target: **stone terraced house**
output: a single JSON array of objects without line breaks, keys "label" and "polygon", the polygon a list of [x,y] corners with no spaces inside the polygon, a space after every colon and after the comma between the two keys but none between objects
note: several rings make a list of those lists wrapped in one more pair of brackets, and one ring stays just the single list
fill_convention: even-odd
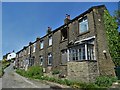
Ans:
[{"label": "stone terraced house", "polygon": [[[101,6],[96,6],[92,7],[83,13],[71,20],[70,15],[66,15],[66,17],[64,21],[64,25],[63,25],[52,31],[40,38],[36,38],[36,41],[32,42],[30,42],[28,46],[26,46],[21,50],[17,52],[16,61],[16,66],[19,68],[23,68],[28,69],[25,67],[29,67],[35,65],[39,65],[44,67],[44,73],[50,73],[54,70],[58,69],[61,73],[59,74],[62,76],[66,76],[66,78],[73,80],[79,80],[83,81],[88,82],[94,81],[97,76],[102,75],[106,75],[115,76],[114,69],[114,63],[112,62],[110,54],[108,48],[108,44],[106,38],[106,34],[103,22],[103,18],[104,10],[107,10],[105,6],[103,5],[99,5]],[[48,28],[49,32],[51,29],[49,26]]]}]

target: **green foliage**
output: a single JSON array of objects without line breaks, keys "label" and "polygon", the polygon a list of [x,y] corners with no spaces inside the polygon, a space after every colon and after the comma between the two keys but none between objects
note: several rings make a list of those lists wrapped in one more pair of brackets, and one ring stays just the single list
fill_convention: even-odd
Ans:
[{"label": "green foliage", "polygon": [[67,83],[65,84],[69,86],[73,84],[73,81],[67,80],[69,79],[65,79],[63,80]]},{"label": "green foliage", "polygon": [[86,89],[87,88],[90,90],[98,90],[96,89],[100,87],[98,86],[97,85],[93,83],[90,83],[86,85]]},{"label": "green foliage", "polygon": [[4,73],[5,72],[1,69],[3,68],[0,68],[0,79]]},{"label": "green foliage", "polygon": [[53,70],[52,73],[53,75],[58,74],[61,72],[57,69]]},{"label": "green foliage", "polygon": [[10,62],[5,59],[3,59],[0,63],[0,76],[1,78],[4,73],[4,69],[8,67],[10,64]]},{"label": "green foliage", "polygon": [[27,73],[22,69],[17,69],[16,72],[21,75],[26,77],[27,75]]},{"label": "green foliage", "polygon": [[[25,71],[21,69],[17,69],[16,72],[21,75],[26,77],[31,78],[42,80],[47,80],[48,81],[57,83],[69,86],[73,88],[82,88],[84,90],[84,89],[87,90],[85,89],[90,90],[97,90],[97,88],[102,88],[100,87],[104,88],[103,87],[105,88],[111,86],[113,82],[116,82],[117,78],[113,77],[101,76],[97,78],[95,83],[85,83],[81,82],[73,81],[66,79],[60,79],[52,77],[44,76],[42,75],[44,74],[39,74],[41,73],[37,71],[40,71],[41,70],[37,68],[39,67],[32,67],[30,68],[28,69],[31,71]],[[39,73],[33,74],[34,73],[33,69],[37,69],[34,71],[36,71]],[[31,69],[32,68],[32,71]]]},{"label": "green foliage", "polygon": [[114,18],[115,18],[119,26],[120,24],[120,10],[115,10],[114,14]]},{"label": "green foliage", "polygon": [[112,82],[115,82],[119,79],[116,77],[110,77],[110,78]]},{"label": "green foliage", "polygon": [[42,67],[38,66],[33,66],[29,68],[27,72],[27,75],[30,77],[37,76],[40,75],[38,76],[43,76],[43,71]]},{"label": "green foliage", "polygon": [[117,81],[117,78],[113,77],[101,76],[100,76],[96,78],[95,84],[101,87],[107,87],[111,86],[113,82]]},{"label": "green foliage", "polygon": [[41,75],[42,77],[43,75],[42,67],[38,66],[33,66],[29,68],[28,71],[26,71],[22,69],[17,69],[16,72],[21,75],[27,77],[38,79],[40,79]]},{"label": "green foliage", "polygon": [[9,66],[10,64],[11,63],[5,60],[3,60],[2,63],[2,70],[3,70]]},{"label": "green foliage", "polygon": [[115,19],[115,18],[112,17],[106,9],[104,12],[104,23],[107,37],[109,50],[110,53],[114,63],[115,63],[115,66],[120,66],[120,59],[119,60],[115,60],[119,58],[120,58],[120,43],[119,38],[120,38],[119,33],[117,29],[118,29],[118,25]]}]

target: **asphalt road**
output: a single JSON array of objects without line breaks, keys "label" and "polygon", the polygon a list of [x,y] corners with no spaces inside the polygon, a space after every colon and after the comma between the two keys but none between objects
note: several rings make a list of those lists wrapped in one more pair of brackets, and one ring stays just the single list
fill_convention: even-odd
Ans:
[{"label": "asphalt road", "polygon": [[5,69],[5,73],[3,77],[2,78],[2,88],[50,88],[50,86],[46,84],[39,81],[31,80],[21,76],[16,73],[15,72],[13,68],[13,64],[12,64],[7,68]]}]

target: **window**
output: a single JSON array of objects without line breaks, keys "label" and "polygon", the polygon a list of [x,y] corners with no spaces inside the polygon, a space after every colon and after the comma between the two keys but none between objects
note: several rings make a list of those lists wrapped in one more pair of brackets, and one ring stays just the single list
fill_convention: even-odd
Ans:
[{"label": "window", "polygon": [[30,45],[28,48],[28,54],[30,54]]},{"label": "window", "polygon": [[67,28],[65,28],[61,30],[61,39],[62,41],[66,39],[67,39],[68,35],[67,37]]},{"label": "window", "polygon": [[40,44],[40,49],[43,49],[44,45],[44,41],[41,41]]},{"label": "window", "polygon": [[82,45],[80,49],[79,50],[79,59],[81,60],[85,60],[85,45]]},{"label": "window", "polygon": [[21,52],[21,58],[22,56],[22,50]]},{"label": "window", "polygon": [[26,48],[24,51],[24,55],[26,55]]},{"label": "window", "polygon": [[84,17],[81,21],[80,19],[79,26],[79,32],[82,33],[88,31],[88,21],[86,16],[85,19]]},{"label": "window", "polygon": [[40,59],[40,65],[43,65],[43,56],[41,54]]},{"label": "window", "polygon": [[48,65],[52,65],[52,54],[50,52],[48,55]]},{"label": "window", "polygon": [[93,44],[89,44],[85,43],[87,44],[83,44],[78,47],[74,47],[69,49],[69,59],[70,61],[74,61],[87,60],[95,60],[95,58],[94,45]]},{"label": "window", "polygon": [[50,36],[49,39],[49,46],[53,45],[52,44],[52,36]]},{"label": "window", "polygon": [[33,46],[33,52],[35,52],[36,47],[36,43],[34,43]]},{"label": "window", "polygon": [[88,45],[88,51],[87,49],[88,54],[88,58],[89,60],[93,60],[94,58],[94,46],[92,45]]}]

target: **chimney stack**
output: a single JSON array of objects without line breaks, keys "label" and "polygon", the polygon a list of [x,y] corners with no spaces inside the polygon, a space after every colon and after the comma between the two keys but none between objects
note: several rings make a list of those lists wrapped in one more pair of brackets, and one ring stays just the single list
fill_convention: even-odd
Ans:
[{"label": "chimney stack", "polygon": [[64,24],[68,24],[66,23],[70,22],[70,15],[68,14],[66,14],[66,17],[64,21]]},{"label": "chimney stack", "polygon": [[40,40],[40,37],[38,37],[37,36],[36,41]]},{"label": "chimney stack", "polygon": [[31,43],[33,42],[29,42],[29,45],[33,44]]},{"label": "chimney stack", "polygon": [[47,34],[51,33],[52,31],[51,32],[52,28],[50,27],[48,27],[47,32]]}]

